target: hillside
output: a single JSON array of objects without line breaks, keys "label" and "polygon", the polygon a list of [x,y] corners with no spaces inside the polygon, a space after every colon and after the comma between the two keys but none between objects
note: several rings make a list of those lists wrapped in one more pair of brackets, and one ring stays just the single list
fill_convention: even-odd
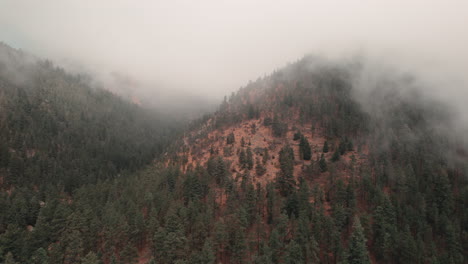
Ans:
[{"label": "hillside", "polygon": [[[26,263],[324,263],[464,263],[468,252],[467,177],[468,162],[464,149],[440,127],[451,128],[452,122],[449,113],[443,105],[423,99],[414,88],[415,84],[405,76],[385,76],[372,84],[373,89],[363,90],[363,69],[359,63],[334,63],[306,57],[248,85],[224,100],[217,111],[193,122],[182,136],[158,141],[146,122],[140,120],[142,108],[122,101],[105,92],[94,91],[82,86],[89,94],[86,100],[97,117],[84,122],[91,127],[114,117],[117,124],[105,123],[109,135],[120,130],[126,137],[118,137],[113,141],[103,140],[98,150],[128,144],[124,151],[112,149],[111,153],[131,156],[123,162],[117,159],[117,165],[129,163],[139,171],[97,182],[78,179],[72,194],[54,188],[46,193],[33,187],[3,190],[0,197],[1,220],[0,225],[0,261]],[[165,153],[148,166],[143,162],[129,162],[138,152],[140,159],[152,144],[160,144],[156,149]],[[112,104],[119,102],[118,107],[109,107],[104,119],[98,114],[103,104],[98,99],[102,92]],[[81,127],[70,129],[79,137],[98,141],[100,134],[89,133]],[[76,159],[86,165],[90,162],[89,152]],[[32,143],[23,140],[25,157]],[[69,113],[84,112],[84,105],[79,105]],[[63,148],[60,144],[51,155],[60,154]],[[8,154],[15,156],[18,148],[10,148]],[[130,112],[128,117],[121,114],[122,108]],[[45,150],[34,147],[34,152],[39,153]],[[400,88],[412,90],[403,94]],[[1,131],[25,131],[14,129],[5,129]],[[82,144],[68,146],[73,150]],[[52,73],[60,70],[48,67]],[[71,88],[65,95],[74,94]],[[10,107],[22,104],[9,103]],[[8,166],[5,173],[12,173]]]},{"label": "hillside", "polygon": [[150,162],[161,152],[167,141],[175,131],[176,127],[168,117],[139,107],[107,91],[91,88],[83,77],[68,74],[64,70],[54,66],[51,62],[40,60],[4,45],[0,45],[0,139],[0,178],[4,188],[11,186],[28,186],[45,187],[44,183],[62,186],[66,191],[70,191],[81,185],[107,179],[127,170],[133,171]]}]

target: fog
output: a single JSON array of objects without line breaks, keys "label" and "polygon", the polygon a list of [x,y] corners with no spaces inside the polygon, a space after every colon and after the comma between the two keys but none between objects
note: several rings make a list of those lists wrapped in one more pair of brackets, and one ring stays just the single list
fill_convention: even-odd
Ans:
[{"label": "fog", "polygon": [[461,112],[465,111],[464,104],[468,96],[468,32],[468,1],[375,1],[371,0],[347,1],[158,1],[83,0],[79,1],[55,0],[43,1],[3,0],[0,4],[0,39],[12,46],[52,60],[71,71],[91,73],[102,85],[115,86],[123,85],[128,92],[158,103],[175,103],[182,94],[187,101],[194,100],[200,104],[214,103],[247,83],[309,53],[332,57],[346,56],[353,53],[362,53],[395,66],[400,70],[414,73],[435,87],[424,92],[450,102]]}]

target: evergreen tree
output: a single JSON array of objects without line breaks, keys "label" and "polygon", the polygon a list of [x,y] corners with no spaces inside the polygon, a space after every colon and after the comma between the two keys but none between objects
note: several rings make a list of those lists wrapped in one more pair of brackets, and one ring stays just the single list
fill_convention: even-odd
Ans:
[{"label": "evergreen tree", "polygon": [[257,156],[255,168],[255,173],[256,171],[257,176],[262,176],[266,173],[266,169],[262,163],[260,161],[258,157]]},{"label": "evergreen tree", "polygon": [[4,264],[17,264],[17,263],[14,258],[13,254],[10,252],[9,252],[5,255],[4,260],[5,258]]},{"label": "evergreen tree", "polygon": [[216,258],[215,253],[213,249],[213,246],[210,239],[206,240],[203,246],[203,248],[201,252],[202,254],[201,262],[200,263],[208,264],[212,264],[215,263]]},{"label": "evergreen tree", "polygon": [[325,141],[323,148],[323,153],[328,153],[329,150],[328,141]]},{"label": "evergreen tree", "polygon": [[233,132],[229,133],[231,134],[228,134],[226,141],[226,144],[231,145],[235,143],[235,137]]},{"label": "evergreen tree", "polygon": [[291,264],[301,263],[305,263],[305,259],[303,255],[303,252],[300,245],[298,244],[293,240],[291,240],[288,245],[286,251],[286,255],[284,261],[284,263]]},{"label": "evergreen tree", "polygon": [[348,255],[347,259],[347,263],[352,264],[365,264],[370,263],[369,255],[367,249],[366,244],[366,240],[363,229],[359,219],[356,215],[353,222],[353,232],[350,238],[349,243]]},{"label": "evergreen tree", "polygon": [[90,251],[83,259],[82,257],[81,264],[99,264],[101,263],[98,257],[94,252]]},{"label": "evergreen tree", "polygon": [[246,153],[246,166],[248,170],[252,170],[253,168],[254,163],[253,158],[253,154],[250,147],[248,147]]},{"label": "evergreen tree", "polygon": [[335,162],[339,161],[340,157],[340,155],[338,149],[336,150],[335,151],[331,159],[333,163],[334,162]]},{"label": "evergreen tree", "polygon": [[311,158],[311,148],[309,143],[306,137],[302,136],[301,135],[300,145],[299,143],[300,151],[301,155],[304,160],[310,160]]},{"label": "evergreen tree", "polygon": [[262,159],[263,164],[266,165],[266,164],[270,157],[269,156],[268,149],[266,148],[265,147]]},{"label": "evergreen tree", "polygon": [[300,139],[301,139],[302,135],[298,130],[295,134],[294,132],[293,139],[295,141],[296,141]]},{"label": "evergreen tree", "polygon": [[294,159],[293,149],[289,146],[285,146],[280,150],[279,155],[279,159],[281,171],[277,178],[277,182],[280,192],[283,196],[287,196],[292,192],[295,187],[295,181],[293,175],[294,163],[293,165]]},{"label": "evergreen tree", "polygon": [[322,172],[322,173],[327,171],[328,169],[326,161],[323,154],[322,154],[320,159],[319,162],[320,172]]},{"label": "evergreen tree", "polygon": [[393,248],[395,244],[394,238],[396,231],[396,217],[394,208],[388,196],[385,196],[382,205],[378,206],[375,210],[374,215],[374,246],[376,250],[376,255],[378,259],[385,260],[389,261],[392,254]]},{"label": "evergreen tree", "polygon": [[347,149],[347,140],[341,140],[339,145],[338,150],[340,155],[344,155]]},{"label": "evergreen tree", "polygon": [[280,263],[281,259],[280,258],[282,254],[283,242],[281,239],[277,229],[275,229],[271,232],[269,242],[269,248],[271,249],[272,255],[272,262],[275,263]]},{"label": "evergreen tree", "polygon": [[120,258],[121,262],[126,263],[133,263],[137,260],[138,256],[138,252],[136,248],[134,246],[129,243],[127,243],[120,254]]},{"label": "evergreen tree", "polygon": [[247,157],[246,153],[244,149],[241,149],[240,153],[239,154],[239,163],[241,167],[241,168],[245,168],[247,165]]},{"label": "evergreen tree", "polygon": [[31,258],[31,264],[49,264],[49,258],[46,250],[42,248],[38,248],[33,254]]}]

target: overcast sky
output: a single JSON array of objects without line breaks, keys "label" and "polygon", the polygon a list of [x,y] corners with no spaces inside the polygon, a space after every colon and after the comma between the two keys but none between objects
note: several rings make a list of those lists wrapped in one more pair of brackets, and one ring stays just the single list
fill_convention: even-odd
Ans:
[{"label": "overcast sky", "polygon": [[376,0],[310,1],[228,1],[216,0],[180,1],[60,0],[0,0],[0,39],[13,47],[23,49],[43,58],[49,58],[66,67],[83,67],[96,73],[102,77],[114,71],[130,76],[158,93],[173,91],[218,99],[245,84],[309,53],[324,54],[328,56],[342,56],[356,51],[368,53],[404,68],[413,68],[424,72],[432,78],[443,80],[450,78],[452,84],[444,86],[445,92],[456,93],[455,101],[468,98],[466,86],[468,63],[468,1],[424,1],[398,0],[380,1]]}]

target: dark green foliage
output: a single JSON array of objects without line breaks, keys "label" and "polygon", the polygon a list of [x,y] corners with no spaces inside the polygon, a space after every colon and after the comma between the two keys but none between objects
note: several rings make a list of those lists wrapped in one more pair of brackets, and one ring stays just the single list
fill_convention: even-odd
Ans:
[{"label": "dark green foliage", "polygon": [[253,168],[254,163],[253,159],[253,155],[252,151],[250,147],[248,147],[246,153],[246,166],[248,170],[254,169]]},{"label": "dark green foliage", "polygon": [[339,145],[338,150],[340,155],[344,155],[347,150],[347,140],[342,140]]},{"label": "dark green foliage", "polygon": [[329,150],[328,141],[325,141],[323,148],[323,153],[328,153]]},{"label": "dark green foliage", "polygon": [[226,166],[225,162],[222,157],[218,156],[214,156],[209,159],[209,160],[207,164],[207,170],[210,175],[216,180],[216,183],[221,185],[225,183],[226,182],[226,178],[228,175],[228,170]]},{"label": "dark green foliage", "polygon": [[277,184],[281,194],[284,196],[291,194],[296,185],[293,175],[294,155],[293,150],[290,146],[286,145],[288,146],[283,147],[279,153],[279,159],[281,171],[277,177]]},{"label": "dark green foliage", "polygon": [[276,137],[283,137],[285,133],[286,133],[288,128],[286,124],[281,121],[277,115],[275,115],[273,120],[272,123],[272,127],[273,135]]},{"label": "dark green foliage", "polygon": [[293,139],[295,141],[296,141],[300,139],[301,139],[302,135],[299,131],[295,133],[294,132]]},{"label": "dark green foliage", "polygon": [[338,149],[333,153],[331,160],[332,162],[336,162],[340,160],[340,153]]},{"label": "dark green foliage", "polygon": [[260,161],[258,157],[256,160],[255,171],[257,176],[262,176],[266,173],[266,169],[264,165]]},{"label": "dark green foliage", "polygon": [[248,118],[251,119],[255,118],[259,118],[260,113],[257,106],[256,108],[254,105],[250,104],[248,106]]},{"label": "dark green foliage", "polygon": [[271,118],[272,117],[265,117],[264,120],[263,124],[264,126],[268,126],[272,125],[273,121]]},{"label": "dark green foliage", "polygon": [[322,153],[320,160],[319,159],[319,164],[320,170],[322,173],[327,171],[328,169],[327,163],[325,159],[323,154]]},{"label": "dark green foliage", "polygon": [[[114,177],[125,171],[133,171],[147,164],[160,154],[171,138],[175,138],[177,130],[169,118],[150,110],[141,108],[105,90],[92,88],[83,76],[73,76],[54,66],[49,61],[42,61],[27,63],[19,52],[1,44],[0,53],[7,52],[18,65],[8,65],[12,68],[17,67],[15,74],[26,81],[19,81],[13,78],[7,67],[0,69],[0,132],[0,167],[10,168],[10,172],[5,179],[7,184],[35,186],[46,183],[60,184],[69,192],[82,185]],[[0,66],[7,62],[0,60]]]},{"label": "dark green foliage", "polygon": [[5,256],[5,257],[4,260],[5,258],[4,264],[17,264],[13,255],[11,252],[8,252]]},{"label": "dark green foliage", "polygon": [[[49,262],[49,258],[46,250],[42,248],[38,248],[33,254],[31,258],[31,264],[48,264]],[[82,263],[85,264],[99,264],[96,257],[96,262],[94,262],[86,261],[86,258],[82,260]],[[90,253],[88,255],[92,253],[90,251]]]},{"label": "dark green foliage", "polygon": [[262,157],[262,161],[264,165],[265,165],[270,158],[269,155],[267,147],[266,149],[265,147],[264,152]]},{"label": "dark green foliage", "polygon": [[385,196],[382,205],[377,207],[374,213],[374,245],[378,258],[384,260],[389,260],[393,253],[394,247],[396,242],[395,238],[396,232],[396,218],[394,209],[392,204],[387,196]]},{"label": "dark green foliage", "polygon": [[226,139],[226,144],[231,145],[234,143],[235,143],[235,137],[233,133],[231,131],[230,135],[229,133]]},{"label": "dark green foliage", "polygon": [[93,252],[89,252],[83,259],[82,257],[81,264],[100,264],[100,262],[98,256]]},{"label": "dark green foliage", "polygon": [[353,222],[353,232],[350,238],[349,245],[349,250],[347,260],[347,264],[363,264],[370,263],[369,255],[367,249],[366,244],[366,240],[362,226],[358,217],[355,217]]},{"label": "dark green foliage", "polygon": [[310,160],[311,158],[311,148],[309,143],[306,137],[302,136],[301,136],[300,140],[300,144],[299,145],[301,155],[303,160]]}]

